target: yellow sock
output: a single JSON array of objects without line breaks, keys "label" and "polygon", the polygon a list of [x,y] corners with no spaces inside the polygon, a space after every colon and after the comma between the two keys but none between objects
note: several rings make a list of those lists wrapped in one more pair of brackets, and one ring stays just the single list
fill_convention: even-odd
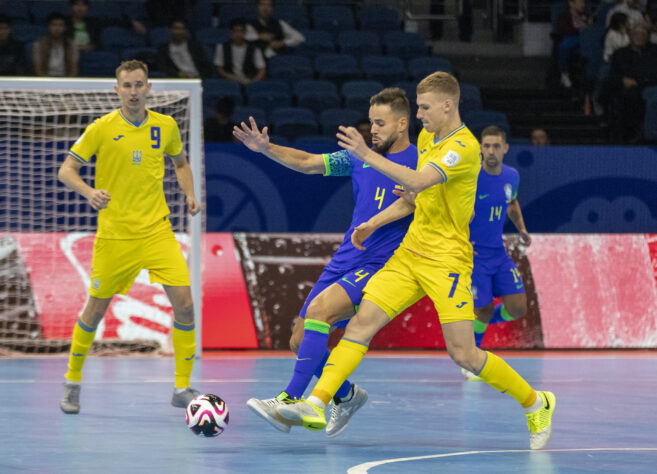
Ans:
[{"label": "yellow sock", "polygon": [[536,400],[537,395],[534,389],[513,369],[501,358],[490,352],[486,351],[487,358],[478,376],[487,383],[502,393],[507,393],[517,401],[525,408],[530,407]]},{"label": "yellow sock", "polygon": [[194,323],[190,324],[184,324],[174,321],[172,332],[172,340],[174,349],[175,365],[175,388],[181,388],[188,387],[190,382],[190,377],[192,372],[195,356],[196,343],[195,342],[195,327]]},{"label": "yellow sock", "polygon": [[86,357],[95,337],[96,328],[92,328],[86,325],[79,319],[76,323],[73,330],[70,353],[69,357],[68,370],[64,377],[68,380],[79,383],[82,379],[81,371],[85,361]]},{"label": "yellow sock", "polygon": [[322,400],[326,406],[340,387],[360,363],[368,349],[368,345],[348,340],[342,339],[332,351],[325,365],[321,378],[313,390],[310,396],[315,396]]}]

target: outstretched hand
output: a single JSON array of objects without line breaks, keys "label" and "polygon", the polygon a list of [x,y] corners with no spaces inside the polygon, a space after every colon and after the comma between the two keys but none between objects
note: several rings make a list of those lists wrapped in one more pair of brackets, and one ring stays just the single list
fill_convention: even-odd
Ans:
[{"label": "outstretched hand", "polygon": [[362,244],[376,229],[372,226],[365,222],[355,227],[352,233],[351,237],[351,241],[354,246],[355,247],[360,250],[364,250],[366,249]]},{"label": "outstretched hand", "polygon": [[239,125],[234,126],[233,135],[246,146],[251,150],[257,152],[262,153],[267,150],[269,144],[268,127],[265,126],[260,132],[253,116],[249,117],[250,126],[243,122]]},{"label": "outstretched hand", "polygon": [[358,159],[362,161],[365,155],[369,150],[369,148],[365,142],[365,140],[355,127],[349,127],[339,126],[339,132],[335,135],[338,139],[338,145],[343,148],[349,151]]}]

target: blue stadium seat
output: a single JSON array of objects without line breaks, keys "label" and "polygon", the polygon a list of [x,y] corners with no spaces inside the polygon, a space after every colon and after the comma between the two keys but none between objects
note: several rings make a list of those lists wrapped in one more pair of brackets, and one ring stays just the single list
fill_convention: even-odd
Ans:
[{"label": "blue stadium seat", "polygon": [[647,87],[643,90],[642,95],[643,99],[647,102],[652,99],[657,97],[657,86],[650,86],[652,87]]},{"label": "blue stadium seat", "polygon": [[532,141],[528,138],[524,137],[511,137],[507,136],[507,142],[509,145],[522,146],[530,146]]},{"label": "blue stadium seat", "polygon": [[220,23],[223,27],[228,28],[232,19],[243,17],[246,21],[255,20],[256,16],[256,7],[254,3],[229,3],[221,6],[219,10],[219,19]]},{"label": "blue stadium seat", "polygon": [[471,131],[477,139],[480,139],[481,133],[483,129],[491,125],[495,125],[501,128],[506,132],[507,136],[510,136],[510,128],[507,116],[502,112],[490,110],[481,110],[477,111],[472,111],[468,113],[464,119],[465,124]]},{"label": "blue stadium seat", "polygon": [[355,29],[355,22],[352,10],[346,6],[336,6],[317,6],[312,9],[312,18],[315,29],[322,29],[334,31],[349,30]]},{"label": "blue stadium seat", "polygon": [[7,0],[0,4],[0,13],[4,14],[8,16],[15,22],[30,22],[30,14],[28,2],[21,0]]},{"label": "blue stadium seat", "polygon": [[246,88],[246,96],[248,105],[261,108],[268,113],[277,108],[292,106],[292,97],[289,86],[286,81],[278,80],[264,80],[249,84]]},{"label": "blue stadium seat", "polygon": [[366,55],[380,55],[382,51],[379,36],[375,33],[371,31],[350,30],[338,32],[337,43],[339,51],[344,54],[349,54],[354,56],[360,58]]},{"label": "blue stadium seat", "polygon": [[30,23],[17,23],[12,26],[12,36],[17,40],[23,42],[33,42],[43,37],[46,33],[46,28],[45,26],[29,24]]},{"label": "blue stadium seat", "polygon": [[315,147],[320,146],[325,147],[327,152],[336,151],[340,149],[339,145],[337,143],[337,138],[323,135],[310,135],[306,136],[302,136],[296,139],[294,143],[295,147],[299,148],[304,149],[308,147]]},{"label": "blue stadium seat", "polygon": [[247,97],[253,93],[266,92],[284,92],[290,95],[291,89],[289,84],[287,81],[278,79],[267,79],[254,82],[246,85],[245,89]]},{"label": "blue stadium seat", "polygon": [[451,73],[453,72],[451,63],[447,59],[439,57],[435,57],[425,57],[413,58],[408,61],[408,69],[411,79],[418,81],[432,73],[438,71],[442,71]]},{"label": "blue stadium seat", "polygon": [[170,39],[170,33],[168,27],[155,27],[148,30],[149,43],[156,48],[163,44],[169,43]]},{"label": "blue stadium seat", "polygon": [[338,126],[342,125],[345,126],[355,126],[358,121],[367,117],[361,113],[361,112],[349,109],[328,109],[320,113],[319,118],[319,122],[322,130],[322,134],[326,136],[334,137],[338,131]]},{"label": "blue stadium seat", "polygon": [[407,60],[413,58],[426,56],[429,50],[423,37],[416,33],[400,31],[390,31],[383,34],[383,43],[385,47],[386,54]]},{"label": "blue stadium seat", "polygon": [[298,46],[295,51],[295,55],[301,55],[309,57],[314,57],[321,54],[328,54],[336,52],[336,47],[333,35],[327,31],[319,30],[307,30],[303,32],[306,40]]},{"label": "blue stadium seat", "polygon": [[153,74],[159,72],[156,70],[158,65],[157,50],[153,47],[138,47],[136,48],[125,48],[121,51],[120,58],[122,61],[134,59],[137,59],[146,63],[149,68],[149,77],[154,78]]},{"label": "blue stadium seat", "polygon": [[302,80],[294,84],[294,94],[296,98],[297,105],[301,107],[305,107],[310,109],[317,113],[329,108],[336,108],[341,106],[341,99],[338,94],[336,85],[332,82],[328,81],[314,80]]},{"label": "blue stadium seat", "polygon": [[123,14],[120,3],[113,1],[89,1],[88,16],[94,18],[95,18],[107,23],[116,23],[122,19]]},{"label": "blue stadium seat", "polygon": [[394,9],[383,6],[366,6],[361,9],[358,15],[361,30],[367,30],[379,33],[384,33],[388,31],[393,31],[401,29],[401,18],[399,13]]},{"label": "blue stadium seat", "polygon": [[208,28],[212,26],[213,10],[213,3],[209,0],[196,0],[190,12],[189,12],[190,28],[193,31],[204,28]]},{"label": "blue stadium seat", "polygon": [[37,24],[47,25],[47,18],[51,13],[56,12],[67,16],[69,8],[67,1],[59,0],[52,1],[46,0],[36,0],[38,1],[26,2],[30,4],[31,15],[34,23]]},{"label": "blue stadium seat", "polygon": [[356,58],[350,55],[340,54],[324,54],[316,57],[314,61],[314,65],[320,79],[330,80],[340,82],[348,80],[359,79],[362,74],[357,62]]},{"label": "blue stadium seat", "polygon": [[345,100],[345,107],[361,112],[361,116],[367,116],[368,114],[370,99],[373,95],[381,91],[384,87],[382,83],[377,81],[361,80],[363,81],[349,81],[344,83],[341,89],[341,92]]},{"label": "blue stadium seat", "polygon": [[230,39],[230,31],[227,29],[207,28],[203,28],[195,31],[195,37],[197,41],[203,44],[211,45],[213,52],[216,44],[222,44],[226,42]]},{"label": "blue stadium seat", "polygon": [[603,63],[603,37],[605,33],[605,28],[598,26],[592,26],[581,31],[579,36],[580,38],[580,54],[586,61],[586,74],[589,79],[596,79]]},{"label": "blue stadium seat", "polygon": [[283,20],[298,30],[303,30],[309,27],[309,21],[308,14],[305,8],[297,4],[279,3],[274,6],[274,17]]},{"label": "blue stadium seat", "polygon": [[305,57],[294,55],[277,55],[270,58],[268,62],[268,76],[273,79],[281,79],[289,81],[293,81],[313,78],[313,70],[311,60]]},{"label": "blue stadium seat", "polygon": [[249,117],[253,117],[255,119],[256,123],[260,129],[268,124],[267,119],[266,112],[262,108],[249,106],[236,106],[232,116],[234,122],[238,124],[242,122],[249,123]]},{"label": "blue stadium seat", "polygon": [[460,94],[459,111],[462,117],[467,116],[470,112],[482,110],[483,106],[480,91],[476,85],[464,83],[460,83]]},{"label": "blue stadium seat", "polygon": [[361,68],[366,79],[382,82],[386,86],[396,82],[403,81],[407,78],[407,71],[403,61],[399,58],[391,56],[372,56],[364,56],[361,61]]},{"label": "blue stadium seat", "polygon": [[233,99],[236,105],[241,105],[243,101],[240,85],[236,82],[224,79],[206,79],[202,81],[203,95],[204,103],[209,104],[213,103],[217,99],[223,97],[229,97]]},{"label": "blue stadium seat", "polygon": [[270,114],[269,121],[275,134],[284,136],[289,140],[293,140],[301,136],[318,134],[318,125],[314,114],[310,109],[299,107],[285,107],[276,109]]},{"label": "blue stadium seat", "polygon": [[146,42],[144,38],[131,30],[119,27],[107,27],[102,30],[101,35],[101,43],[104,49],[113,51],[118,53],[121,49],[132,47],[142,47],[146,46]]},{"label": "blue stadium seat", "polygon": [[657,97],[653,97],[647,102],[646,107],[646,111],[644,119],[644,136],[646,140],[652,143],[657,143]]},{"label": "blue stadium seat", "polygon": [[131,1],[125,2],[121,1],[122,9],[126,16],[140,21],[148,21],[148,14],[146,10],[144,2],[138,1]]},{"label": "blue stadium seat", "polygon": [[120,61],[120,58],[118,54],[114,52],[104,51],[92,51],[88,52],[81,52],[79,62],[79,75],[82,77],[114,77],[116,68]]}]

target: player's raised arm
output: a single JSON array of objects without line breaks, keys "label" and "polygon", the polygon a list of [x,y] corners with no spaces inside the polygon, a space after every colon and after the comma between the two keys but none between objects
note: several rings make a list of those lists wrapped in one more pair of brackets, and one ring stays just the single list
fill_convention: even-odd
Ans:
[{"label": "player's raised arm", "polygon": [[513,199],[509,205],[507,209],[507,214],[510,220],[512,221],[519,233],[522,241],[527,246],[531,245],[531,237],[526,228],[523,217],[522,213],[521,208],[517,199]]},{"label": "player's raised arm", "polygon": [[238,126],[234,126],[233,135],[251,150],[263,154],[274,161],[293,170],[307,174],[324,174],[326,170],[324,159],[322,155],[314,154],[288,147],[281,146],[270,143],[267,126],[260,131],[253,117],[249,117],[249,124],[243,122]]},{"label": "player's raised arm", "polygon": [[174,163],[178,184],[183,191],[186,197],[186,202],[188,207],[188,211],[192,216],[197,214],[202,209],[196,198],[194,193],[193,176],[192,171],[186,158],[186,154],[183,152],[178,155],[170,157]]},{"label": "player's raised arm", "polygon": [[407,198],[401,197],[389,206],[380,212],[371,217],[368,221],[356,226],[351,236],[351,242],[358,250],[365,250],[363,243],[374,231],[383,226],[390,223],[405,217],[414,212],[415,206]]},{"label": "player's raised arm", "polygon": [[108,191],[101,189],[94,189],[82,180],[80,176],[79,171],[83,164],[71,155],[69,155],[61,166],[58,172],[58,179],[69,188],[77,192],[88,200],[91,206],[96,210],[100,210],[106,208],[109,202],[111,197]]}]

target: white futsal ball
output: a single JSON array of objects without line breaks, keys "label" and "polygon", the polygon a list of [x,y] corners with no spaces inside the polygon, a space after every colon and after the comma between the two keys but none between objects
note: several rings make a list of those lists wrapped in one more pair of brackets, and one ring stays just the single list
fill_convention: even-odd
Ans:
[{"label": "white futsal ball", "polygon": [[221,398],[216,395],[210,394],[196,396],[189,404],[186,410],[186,420],[188,428],[197,435],[205,437],[214,437],[220,435],[227,427],[229,420],[229,413],[226,404]]}]

